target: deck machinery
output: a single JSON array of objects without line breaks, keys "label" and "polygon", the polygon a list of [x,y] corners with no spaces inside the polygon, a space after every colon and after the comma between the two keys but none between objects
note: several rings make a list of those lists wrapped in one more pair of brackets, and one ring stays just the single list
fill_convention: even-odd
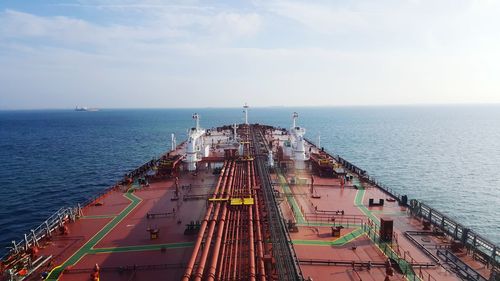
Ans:
[{"label": "deck machinery", "polygon": [[[25,236],[21,241],[14,241],[1,263],[1,280],[292,280],[414,280],[429,281],[466,280],[499,281],[500,249],[494,244],[422,202],[395,193],[340,156],[329,153],[305,138],[305,129],[296,125],[298,114],[294,112],[291,130],[248,123],[248,106],[244,106],[245,123],[204,130],[199,126],[199,114],[192,115],[196,124],[190,131],[188,139],[167,153],[142,165],[107,190],[74,207],[63,208]],[[145,184],[143,178],[154,179]]]}]

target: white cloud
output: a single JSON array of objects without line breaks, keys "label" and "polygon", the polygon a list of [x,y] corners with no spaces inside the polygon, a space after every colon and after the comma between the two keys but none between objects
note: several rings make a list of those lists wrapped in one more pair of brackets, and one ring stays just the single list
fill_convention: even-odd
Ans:
[{"label": "white cloud", "polygon": [[289,1],[256,2],[256,7],[241,8],[190,4],[164,4],[154,1],[141,4],[130,0],[124,7],[112,1],[84,2],[86,6],[73,8],[97,10],[100,16],[109,14],[113,20],[100,22],[71,16],[42,16],[11,10],[0,13],[0,78],[2,101],[7,101],[10,107],[71,107],[91,99],[97,107],[170,106],[215,106],[219,105],[238,106],[244,100],[256,105],[378,104],[453,102],[500,102],[500,87],[495,74],[500,72],[499,38],[494,35],[495,5],[463,0],[448,11],[443,11],[446,5],[430,5],[426,0],[396,2],[393,7],[386,1],[379,6],[367,0],[350,2],[346,5]]},{"label": "white cloud", "polygon": [[240,14],[232,12],[224,12],[216,15],[210,24],[210,30],[215,34],[217,33],[232,37],[234,36],[241,37],[249,37],[253,36],[257,34],[261,27],[261,19],[259,15],[255,13],[245,14]]},{"label": "white cloud", "polygon": [[346,32],[354,28],[358,28],[366,23],[363,15],[359,12],[352,10],[347,7],[337,7],[329,5],[323,5],[308,1],[263,1],[261,2],[257,2],[259,6],[280,16],[286,17],[295,20],[308,27],[316,31],[325,32]]},{"label": "white cloud", "polygon": [[427,0],[398,1],[386,0],[377,1],[365,0],[343,1],[314,1],[292,0],[270,0],[268,1],[256,1],[256,5],[262,9],[283,18],[291,20],[307,28],[309,32],[331,37],[334,42],[341,46],[347,41],[353,48],[380,48],[389,51],[412,48],[444,48],[451,51],[477,46],[495,48],[500,45],[499,37],[495,36],[500,25],[500,2],[496,1],[470,0],[445,0],[441,1]]},{"label": "white cloud", "polygon": [[44,43],[56,42],[75,43],[73,44],[85,43],[97,45],[109,44],[138,43],[146,43],[151,42],[155,44],[175,41],[176,43],[186,41],[190,42],[199,39],[209,38],[211,42],[217,42],[218,39],[231,40],[243,37],[251,37],[257,34],[261,25],[260,16],[254,13],[241,13],[224,11],[208,12],[187,10],[175,8],[164,10],[160,12],[156,10],[143,19],[141,24],[134,25],[118,24],[96,24],[83,20],[64,16],[44,17],[12,10],[7,10],[0,14],[0,40],[15,39],[42,39]]},{"label": "white cloud", "polygon": [[102,44],[108,42],[125,41],[159,40],[178,37],[183,35],[182,31],[171,28],[167,26],[151,30],[146,26],[104,25],[93,24],[83,20],[63,16],[47,17],[41,17],[26,13],[10,10],[6,10],[0,17],[0,39],[14,38],[25,39],[43,39],[45,43],[56,42]]}]

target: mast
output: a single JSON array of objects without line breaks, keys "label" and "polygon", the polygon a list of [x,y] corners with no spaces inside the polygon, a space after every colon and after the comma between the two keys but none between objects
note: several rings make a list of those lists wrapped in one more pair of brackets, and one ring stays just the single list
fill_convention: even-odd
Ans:
[{"label": "mast", "polygon": [[192,118],[195,119],[195,126],[196,130],[199,130],[199,118],[200,118],[198,113],[194,113]]},{"label": "mast", "polygon": [[244,106],[243,105],[244,111],[243,111],[245,114],[245,123],[246,125],[250,124],[248,122],[248,109],[249,107],[246,102]]},{"label": "mast", "polygon": [[198,113],[194,113],[192,117],[195,121],[195,127],[191,128],[188,133],[188,138],[187,142],[186,155],[185,162],[188,162],[188,171],[196,171],[196,163],[200,160],[197,155],[201,150],[204,145],[203,138],[204,133],[205,135],[205,130],[200,128],[199,121],[200,117]]},{"label": "mast", "polygon": [[176,147],[176,142],[175,135],[173,132],[171,135],[171,139],[172,151],[174,151]]}]

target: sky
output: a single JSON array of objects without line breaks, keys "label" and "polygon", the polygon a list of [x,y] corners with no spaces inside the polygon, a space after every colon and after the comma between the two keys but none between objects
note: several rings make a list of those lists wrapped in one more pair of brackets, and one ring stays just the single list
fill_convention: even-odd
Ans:
[{"label": "sky", "polygon": [[252,106],[316,106],[475,103],[500,103],[500,0],[409,0],[295,1],[283,0],[225,1],[86,0],[76,1],[44,0],[4,1],[0,1],[0,109],[72,108],[77,105],[104,108],[234,107],[246,102]]}]

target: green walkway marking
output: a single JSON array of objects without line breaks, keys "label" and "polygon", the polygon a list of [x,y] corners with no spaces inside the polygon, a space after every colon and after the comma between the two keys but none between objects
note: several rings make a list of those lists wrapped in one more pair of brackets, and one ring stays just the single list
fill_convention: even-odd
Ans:
[{"label": "green walkway marking", "polygon": [[131,201],[131,204],[129,205],[121,212],[115,217],[107,224],[86,243],[76,252],[63,263],[52,270],[46,280],[57,280],[66,267],[74,265],[84,256],[92,251],[94,246],[112,230],[117,225],[136,207],[137,207],[142,200],[138,197],[133,194],[134,189],[131,188],[126,192],[124,196]]},{"label": "green walkway marking", "polygon": [[180,242],[178,243],[155,244],[120,247],[108,248],[96,248],[92,249],[87,253],[90,254],[113,253],[129,252],[140,251],[151,251],[156,250],[167,249],[188,248],[194,246],[194,242]]},{"label": "green walkway marking", "polygon": [[300,208],[293,195],[291,196],[286,196],[286,194],[290,194],[292,193],[290,188],[286,182],[285,178],[284,177],[281,173],[277,173],[280,183],[280,184],[288,201],[292,208],[292,210],[297,221],[297,223],[302,224],[306,222]]},{"label": "green walkway marking", "polygon": [[359,187],[358,188],[355,198],[354,204],[369,218],[378,226],[380,223],[378,218],[371,213],[371,211],[366,208],[367,207],[363,205],[363,198],[365,194],[366,190],[365,189],[362,185],[358,178],[354,177],[353,180],[354,184]]},{"label": "green walkway marking", "polygon": [[422,280],[415,272],[412,266],[406,260],[402,258],[392,249],[388,243],[384,243],[378,242],[372,237],[369,235],[367,235],[372,242],[377,246],[384,255],[395,260],[398,264],[403,273],[407,272],[405,278],[408,280],[414,281],[419,280],[417,281],[422,281]]},{"label": "green walkway marking", "polygon": [[[292,240],[293,245],[306,245],[329,246],[342,246],[364,235],[367,235],[381,251],[385,255],[392,258],[397,261],[403,272],[408,272],[406,278],[409,280],[422,280],[417,276],[415,275],[414,271],[407,261],[399,257],[389,245],[385,244],[379,244],[368,235],[362,227],[359,227],[349,233],[344,235],[337,239],[331,241],[317,240]],[[353,182],[358,188],[354,201],[354,205],[366,216],[372,220],[377,226],[380,226],[380,220],[363,204],[363,200],[366,190],[357,177],[353,178]],[[332,226],[332,224],[308,221],[305,219],[297,202],[293,196],[286,196],[299,226]],[[292,193],[284,177],[281,173],[278,173],[278,179],[285,195]],[[401,213],[396,212],[397,215],[401,215]],[[383,210],[378,212],[383,213]],[[383,246],[385,250],[382,249]]]},{"label": "green walkway marking", "polygon": [[[399,257],[390,246],[386,243],[382,243],[378,242],[369,235],[367,235],[373,242],[381,251],[385,255],[396,260],[399,266],[403,272],[407,272],[406,279],[409,280],[421,280],[415,273],[413,269],[409,263],[405,260]],[[374,216],[372,212],[363,205],[363,198],[365,194],[365,189],[362,185],[358,178],[353,178],[353,181],[359,188],[356,194],[355,201],[355,205],[369,218],[378,226],[380,226],[380,222],[378,218]],[[373,228],[371,231],[374,232]],[[381,248],[384,247],[384,249]]]},{"label": "green walkway marking", "polygon": [[334,240],[329,241],[319,240],[292,240],[293,245],[306,245],[327,246],[342,246],[366,234],[362,228],[358,228]]},{"label": "green walkway marking", "polygon": [[110,218],[114,218],[118,215],[90,215],[88,216],[81,216],[80,219],[93,219]]}]

